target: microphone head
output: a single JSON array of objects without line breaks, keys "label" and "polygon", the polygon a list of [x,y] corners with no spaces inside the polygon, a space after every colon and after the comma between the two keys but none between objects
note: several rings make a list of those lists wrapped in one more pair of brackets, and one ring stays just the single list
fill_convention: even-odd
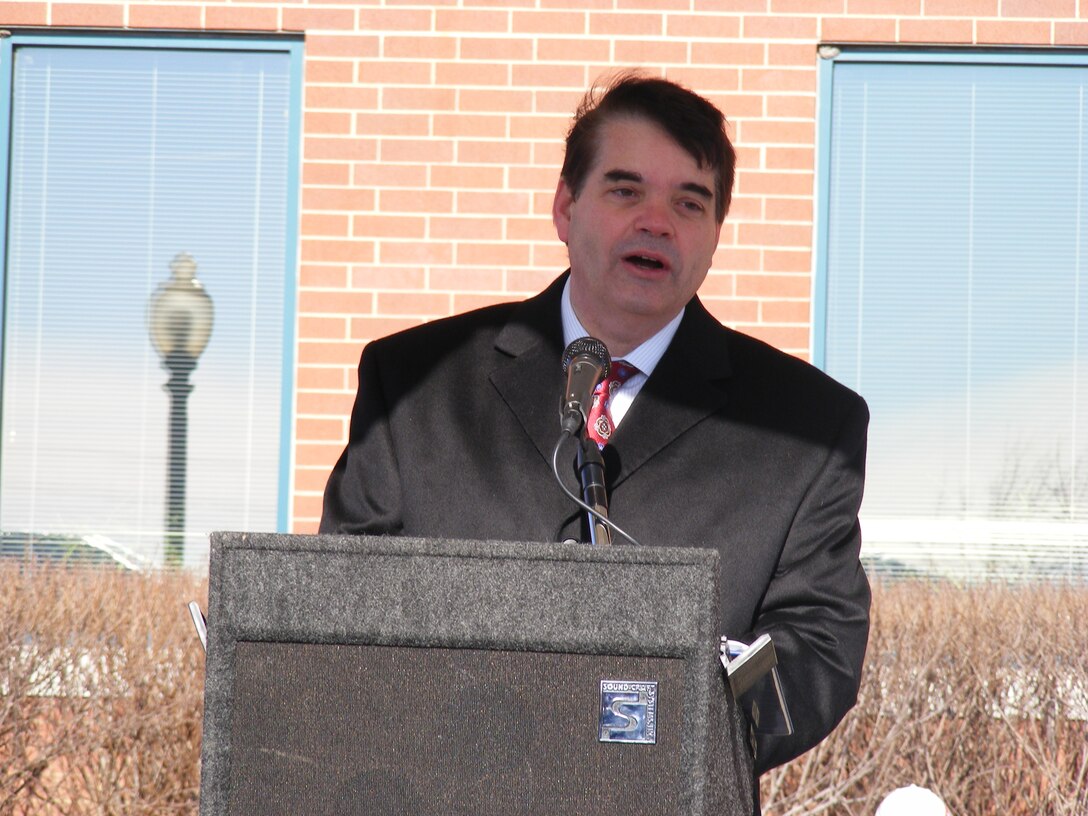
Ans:
[{"label": "microphone head", "polygon": [[607,376],[611,365],[610,355],[604,343],[598,339],[587,336],[576,339],[569,344],[563,353],[562,362],[563,373],[567,372],[573,360],[578,356],[587,355],[600,362],[602,371],[601,377]]}]

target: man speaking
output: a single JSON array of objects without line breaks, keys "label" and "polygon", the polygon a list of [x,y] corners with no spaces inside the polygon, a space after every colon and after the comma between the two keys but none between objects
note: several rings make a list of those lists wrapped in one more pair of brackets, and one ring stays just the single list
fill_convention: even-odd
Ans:
[{"label": "man speaking", "polygon": [[718,323],[695,296],[711,265],[731,197],[735,159],[720,110],[701,97],[669,81],[624,74],[601,94],[590,93],[574,116],[552,210],[558,236],[569,248],[570,269],[536,297],[432,322],[373,342],[362,353],[348,444],[330,476],[324,498],[321,532],[521,541],[589,541],[592,532],[584,514],[558,487],[550,464],[559,429],[557,407],[567,381],[560,360],[571,341],[590,335],[603,343],[612,362],[587,411],[587,431],[601,451],[610,520],[646,545],[714,548],[721,557],[723,634],[748,641],[765,632],[772,637],[795,730],[791,736],[757,738],[755,764],[758,773],[794,758],[824,738],[855,702],[868,633],[869,587],[859,561],[859,526],[868,414],[864,400],[811,366]]}]

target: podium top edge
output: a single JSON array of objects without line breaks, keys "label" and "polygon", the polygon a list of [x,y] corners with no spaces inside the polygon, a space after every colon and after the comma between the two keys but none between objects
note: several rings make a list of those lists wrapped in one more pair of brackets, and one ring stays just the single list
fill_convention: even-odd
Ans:
[{"label": "podium top edge", "polygon": [[430,538],[391,535],[293,534],[218,531],[211,534],[211,558],[225,551],[255,550],[291,553],[327,553],[526,560],[710,566],[715,568],[721,558],[716,548],[688,546],[641,546],[617,545],[602,547],[583,544]]}]

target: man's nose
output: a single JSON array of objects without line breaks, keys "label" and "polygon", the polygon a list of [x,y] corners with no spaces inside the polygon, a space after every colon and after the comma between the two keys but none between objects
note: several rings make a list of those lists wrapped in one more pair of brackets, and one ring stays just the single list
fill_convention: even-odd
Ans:
[{"label": "man's nose", "polygon": [[640,206],[635,225],[638,230],[656,236],[671,236],[674,230],[672,220],[672,213],[667,202],[655,197],[647,197]]}]

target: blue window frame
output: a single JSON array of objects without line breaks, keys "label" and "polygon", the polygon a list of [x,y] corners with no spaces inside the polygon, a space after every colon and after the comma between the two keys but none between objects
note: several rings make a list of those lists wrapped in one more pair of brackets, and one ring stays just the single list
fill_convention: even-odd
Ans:
[{"label": "blue window frame", "polygon": [[1088,232],[1088,53],[834,49],[824,46],[821,68],[818,236],[813,356],[829,373],[862,393],[872,410],[864,521],[867,554],[874,560],[962,574],[1088,576]]},{"label": "blue window frame", "polygon": [[217,529],[287,530],[289,519],[302,44],[298,38],[17,34],[0,41],[0,191],[0,251],[4,283],[0,300],[0,528],[8,542],[41,536],[89,542],[122,554],[127,563],[162,563],[170,397],[162,388],[168,376],[149,340],[147,312],[152,293],[171,275],[171,263],[184,253],[196,261],[198,277],[215,306],[210,342],[192,373],[188,403],[185,564],[205,564],[208,532]]}]

